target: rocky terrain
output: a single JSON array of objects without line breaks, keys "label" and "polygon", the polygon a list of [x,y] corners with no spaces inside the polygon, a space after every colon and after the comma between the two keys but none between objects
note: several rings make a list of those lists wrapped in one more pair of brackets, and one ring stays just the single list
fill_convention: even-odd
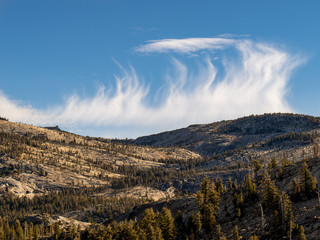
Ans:
[{"label": "rocky terrain", "polygon": [[[164,207],[169,208],[175,218],[181,210],[183,222],[187,225],[192,212],[196,213],[200,209],[194,194],[200,190],[201,183],[206,176],[214,182],[217,178],[226,190],[221,193],[217,221],[228,239],[234,238],[230,229],[237,225],[241,236],[246,240],[255,234],[263,239],[272,239],[274,213],[263,204],[265,226],[261,227],[262,180],[264,172],[268,172],[280,192],[284,192],[291,197],[296,226],[303,226],[308,239],[320,239],[320,207],[316,191],[308,197],[301,195],[298,200],[294,198],[292,187],[293,180],[298,177],[303,161],[307,160],[311,174],[319,181],[320,177],[319,143],[320,139],[320,119],[315,117],[295,114],[267,114],[207,124],[193,125],[186,128],[143,137],[133,140],[120,140],[85,137],[63,131],[58,127],[39,127],[10,122],[2,117],[0,121],[0,216],[14,226],[14,221],[18,220],[24,225],[24,232],[32,224],[39,227],[39,239],[45,239],[57,235],[55,228],[59,226],[61,238],[78,239],[109,239],[104,237],[94,237],[101,226],[108,226],[113,220],[120,221],[131,219],[141,219],[145,209],[152,208],[158,212]],[[249,175],[253,176],[257,189],[257,198],[246,202],[241,208],[242,214],[238,215],[238,207],[234,203],[234,193],[238,194],[242,191],[241,182]],[[203,229],[190,237],[206,239],[212,236]],[[230,181],[238,186],[236,190],[230,186]],[[290,235],[284,234],[280,238],[289,239]],[[295,240],[298,230],[293,230]],[[2,225],[0,218],[0,233]]]}]

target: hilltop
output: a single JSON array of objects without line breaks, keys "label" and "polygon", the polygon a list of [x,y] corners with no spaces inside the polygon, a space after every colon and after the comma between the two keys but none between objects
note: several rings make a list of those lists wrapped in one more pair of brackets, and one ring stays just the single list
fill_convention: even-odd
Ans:
[{"label": "hilltop", "polygon": [[273,139],[280,136],[290,133],[298,133],[307,132],[320,128],[320,119],[315,117],[296,114],[265,114],[263,115],[254,115],[233,120],[216,122],[215,123],[207,124],[192,125],[186,128],[155,134],[148,136],[140,137],[132,142],[138,145],[155,146],[167,147],[168,146],[181,146],[197,152],[203,156],[208,156],[228,150],[232,150],[250,145],[256,143]]}]

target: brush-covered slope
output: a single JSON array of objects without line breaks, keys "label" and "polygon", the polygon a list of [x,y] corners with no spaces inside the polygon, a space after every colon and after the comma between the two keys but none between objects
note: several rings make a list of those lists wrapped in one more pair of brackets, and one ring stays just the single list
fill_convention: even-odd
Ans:
[{"label": "brush-covered slope", "polygon": [[27,196],[31,197],[35,194],[45,193],[47,190],[67,187],[110,186],[114,180],[123,178],[129,173],[129,169],[138,169],[142,171],[147,171],[148,169],[165,167],[165,161],[186,161],[186,159],[195,159],[201,156],[188,150],[177,148],[156,148],[131,145],[111,142],[111,140],[105,139],[99,139],[81,136],[51,128],[43,128],[1,120],[0,125],[0,181],[2,184],[2,190],[6,189],[20,196]]}]

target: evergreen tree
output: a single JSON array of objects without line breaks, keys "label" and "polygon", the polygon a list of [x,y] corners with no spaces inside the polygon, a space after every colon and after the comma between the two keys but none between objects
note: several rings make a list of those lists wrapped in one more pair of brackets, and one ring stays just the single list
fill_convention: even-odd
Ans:
[{"label": "evergreen tree", "polygon": [[216,187],[215,183],[210,181],[207,177],[205,177],[202,182],[201,186],[201,190],[197,192],[196,196],[196,200],[200,209],[202,218],[202,225],[207,234],[208,233],[209,233],[213,230],[216,223],[216,218],[217,214],[216,211],[217,211],[220,200],[220,195],[216,188]]},{"label": "evergreen tree", "polygon": [[239,230],[238,229],[238,225],[236,225],[233,230],[233,240],[240,240]]},{"label": "evergreen tree", "polygon": [[271,161],[271,169],[275,169],[279,166],[278,165],[276,157],[273,157]]},{"label": "evergreen tree", "polygon": [[[191,238],[195,238],[196,234],[197,235],[200,230],[202,225],[201,220],[202,218],[200,212],[198,212],[199,214],[200,219],[197,218],[197,215],[193,214],[195,213],[193,212],[192,211],[188,219],[188,225],[187,230],[188,234]],[[201,222],[198,222],[199,221]]]},{"label": "evergreen tree", "polygon": [[57,240],[59,237],[61,233],[60,225],[58,221],[56,221],[54,225],[54,231],[55,239]]},{"label": "evergreen tree", "polygon": [[215,234],[216,238],[214,239],[221,240],[227,240],[227,239],[224,235],[222,231],[221,226],[219,223],[216,228],[216,232]]},{"label": "evergreen tree", "polygon": [[162,235],[164,239],[168,240],[172,240],[176,238],[176,229],[172,215],[171,211],[167,208],[164,207],[159,215],[158,220],[159,225],[162,232]]},{"label": "evergreen tree", "polygon": [[243,179],[242,185],[245,191],[246,192],[249,199],[254,199],[258,196],[257,195],[256,185],[252,179],[251,174],[247,174],[249,175],[245,176],[244,181]]},{"label": "evergreen tree", "polygon": [[304,227],[301,225],[299,227],[298,236],[298,240],[307,240],[305,233]]},{"label": "evergreen tree", "polygon": [[15,234],[17,239],[21,240],[25,239],[24,236],[23,228],[22,228],[19,220],[17,219],[14,224],[14,226]]},{"label": "evergreen tree", "polygon": [[280,195],[278,189],[275,184],[273,180],[272,182],[268,173],[265,173],[262,180],[262,187],[263,203],[267,206],[272,209],[279,209],[279,205]]},{"label": "evergreen tree", "polygon": [[35,240],[39,240],[39,230],[38,225],[35,225],[34,232]]},{"label": "evergreen tree", "polygon": [[127,240],[138,240],[140,239],[136,229],[135,230],[134,223],[135,225],[134,221],[130,220],[131,221],[124,221],[120,223],[119,230],[116,238],[118,239]]},{"label": "evergreen tree", "polygon": [[300,179],[299,179],[295,177],[292,181],[291,184],[292,197],[294,201],[296,201],[300,198],[301,188]]},{"label": "evergreen tree", "polygon": [[290,161],[286,155],[287,154],[284,154],[282,159],[281,162],[282,167],[286,167],[286,166],[290,165],[291,162]]},{"label": "evergreen tree", "polygon": [[202,223],[201,221],[202,217],[200,212],[199,210],[195,216],[195,228],[196,232],[199,232],[202,228]]},{"label": "evergreen tree", "polygon": [[34,223],[30,222],[29,227],[28,234],[29,232],[28,238],[31,240],[33,239],[34,233],[34,229],[33,224]]},{"label": "evergreen tree", "polygon": [[292,204],[290,200],[288,195],[284,192],[282,192],[281,197],[281,207],[282,217],[281,217],[284,223],[283,229],[287,232],[288,237],[290,233],[289,234],[290,229],[291,229],[295,228],[295,224],[294,217],[292,209]]},{"label": "evergreen tree", "polygon": [[217,214],[216,211],[216,207],[211,203],[210,203],[203,206],[203,212],[202,217],[203,215],[202,221],[203,229],[208,233],[209,233],[213,230],[216,223],[216,218]]},{"label": "evergreen tree", "polygon": [[225,189],[223,182],[220,178],[217,178],[216,181],[215,185],[216,185],[217,190],[221,196],[222,193],[224,193]]},{"label": "evergreen tree", "polygon": [[177,239],[182,240],[182,239],[184,240],[188,230],[185,225],[184,222],[183,216],[181,210],[178,210],[176,215],[175,218],[175,223],[177,230]]},{"label": "evergreen tree", "polygon": [[262,168],[262,166],[259,160],[253,160],[253,165],[254,169],[253,169],[255,173],[258,173]]},{"label": "evergreen tree", "polygon": [[220,195],[215,184],[215,183],[210,181],[209,178],[205,177],[202,181],[201,188],[201,190],[197,192],[196,196],[197,198],[197,202],[200,208],[203,204],[211,203],[217,206],[219,203],[220,199]]},{"label": "evergreen tree", "polygon": [[316,189],[316,186],[317,182],[315,177],[313,177],[311,173],[308,169],[308,165],[306,161],[304,161],[302,165],[302,167],[300,171],[300,177],[301,189],[304,194],[308,197],[312,197]]},{"label": "evergreen tree", "polygon": [[276,210],[275,210],[272,217],[272,239],[280,239],[282,236],[281,219],[281,218],[278,211]]},{"label": "evergreen tree", "polygon": [[155,214],[152,208],[149,208],[144,211],[143,216],[139,224],[141,229],[145,232],[147,240],[148,239],[153,240],[162,239],[161,233],[161,229],[160,228],[156,223],[157,214]]},{"label": "evergreen tree", "polygon": [[238,211],[237,215],[239,216],[237,217],[241,217],[243,213],[244,205],[244,201],[242,192],[241,192],[236,196],[238,196],[237,201]]}]

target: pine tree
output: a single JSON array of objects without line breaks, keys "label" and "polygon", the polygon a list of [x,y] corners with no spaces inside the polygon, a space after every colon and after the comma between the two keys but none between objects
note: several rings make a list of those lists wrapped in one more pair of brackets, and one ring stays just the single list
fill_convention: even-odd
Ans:
[{"label": "pine tree", "polygon": [[280,239],[282,232],[281,223],[281,219],[278,211],[276,209],[273,214],[272,221],[272,239]]},{"label": "pine tree", "polygon": [[249,175],[245,176],[244,181],[243,179],[242,185],[245,191],[246,192],[249,199],[254,199],[258,196],[257,195],[256,185],[252,179],[251,174],[247,174]]},{"label": "pine tree", "polygon": [[262,169],[262,165],[261,165],[260,161],[256,160],[253,160],[253,162],[254,172],[257,173]]},{"label": "pine tree", "polygon": [[201,205],[209,203],[211,203],[215,205],[218,205],[220,200],[220,195],[215,184],[215,183],[210,181],[209,178],[205,177],[202,181],[201,188],[201,190],[197,192],[197,201],[199,206],[201,207]]},{"label": "pine tree", "polygon": [[152,208],[149,208],[144,211],[143,216],[139,224],[141,229],[145,232],[146,236],[147,239],[151,239],[155,240],[158,239],[162,239],[161,234],[161,230],[159,226],[156,223],[157,214],[155,214]]},{"label": "pine tree", "polygon": [[35,240],[39,240],[39,230],[38,225],[35,225],[34,231],[35,239]]},{"label": "pine tree", "polygon": [[281,197],[281,207],[282,217],[281,217],[284,223],[284,225],[283,227],[287,233],[288,237],[290,235],[289,230],[295,228],[295,224],[294,217],[292,209],[292,204],[288,195],[284,192],[282,192]]},{"label": "pine tree", "polygon": [[262,180],[262,187],[263,203],[270,208],[278,210],[279,209],[279,205],[280,195],[278,189],[275,184],[273,180],[272,182],[268,173],[265,173]]},{"label": "pine tree", "polygon": [[276,157],[273,157],[271,161],[271,169],[276,169],[278,166]]},{"label": "pine tree", "polygon": [[158,220],[159,225],[162,232],[162,236],[167,240],[172,240],[176,238],[176,229],[172,215],[171,211],[167,208],[164,207],[159,215]]},{"label": "pine tree", "polygon": [[217,183],[215,183],[218,193],[219,191],[219,195],[220,194],[224,193],[225,189],[224,184],[223,186],[223,181],[219,178],[217,178],[215,182]]},{"label": "pine tree", "polygon": [[232,176],[229,176],[228,180],[227,184],[228,182],[229,189],[232,189],[233,187],[233,183],[231,177]]},{"label": "pine tree", "polygon": [[207,233],[209,233],[213,230],[215,225],[216,225],[216,218],[217,214],[216,211],[216,207],[211,203],[210,203],[203,206],[203,218],[202,222],[203,228]]},{"label": "pine tree", "polygon": [[205,177],[202,182],[201,186],[201,190],[197,192],[196,196],[196,200],[200,209],[202,218],[202,225],[207,234],[208,233],[209,233],[213,230],[216,223],[216,218],[217,214],[216,211],[217,211],[220,200],[220,195],[218,191],[217,190],[216,186],[213,181],[212,183],[207,177]]},{"label": "pine tree", "polygon": [[244,205],[244,200],[242,192],[241,191],[238,195],[237,201],[238,211],[238,217],[241,217],[243,213]]},{"label": "pine tree", "polygon": [[55,239],[57,240],[59,237],[61,233],[60,225],[58,221],[56,221],[54,225],[54,231]]},{"label": "pine tree", "polygon": [[199,210],[195,216],[195,227],[196,227],[195,229],[198,233],[202,228],[202,223],[201,221],[202,217],[200,212]]},{"label": "pine tree", "polygon": [[218,224],[216,228],[216,235],[215,233],[216,238],[214,239],[221,240],[227,240],[227,239],[224,235],[221,228],[221,225]]},{"label": "pine tree", "polygon": [[293,200],[296,201],[300,198],[301,188],[300,179],[299,179],[295,177],[295,179],[294,177],[291,183],[291,187],[292,195],[291,195]]},{"label": "pine tree", "polygon": [[290,165],[291,162],[290,161],[287,157],[286,154],[284,154],[282,159],[281,162],[282,167],[286,167],[286,166]]},{"label": "pine tree", "polygon": [[134,221],[130,220],[131,221],[124,221],[119,224],[119,230],[117,235],[117,239],[128,240],[138,240],[140,239],[136,229],[134,227]]},{"label": "pine tree", "polygon": [[316,178],[313,177],[311,173],[308,169],[308,165],[306,161],[304,161],[301,168],[300,172],[301,188],[303,193],[308,197],[312,197],[312,196],[315,192],[317,183]]},{"label": "pine tree", "polygon": [[[198,212],[199,214],[199,216],[194,214],[192,211],[188,219],[188,225],[187,229],[188,235],[195,237],[200,230],[202,225],[201,220],[202,218],[200,212]],[[201,218],[198,218],[199,217]]]},{"label": "pine tree", "polygon": [[307,240],[305,233],[304,227],[301,225],[299,227],[298,236],[298,240]]},{"label": "pine tree", "polygon": [[29,236],[28,237],[30,240],[33,239],[34,231],[33,223],[31,221],[29,225],[29,231],[28,229]]},{"label": "pine tree", "polygon": [[22,228],[19,220],[17,219],[14,224],[14,228],[17,239],[21,240],[24,239],[24,235],[23,228]]},{"label": "pine tree", "polygon": [[238,225],[236,225],[233,230],[233,240],[240,240],[239,230],[238,229]]}]

